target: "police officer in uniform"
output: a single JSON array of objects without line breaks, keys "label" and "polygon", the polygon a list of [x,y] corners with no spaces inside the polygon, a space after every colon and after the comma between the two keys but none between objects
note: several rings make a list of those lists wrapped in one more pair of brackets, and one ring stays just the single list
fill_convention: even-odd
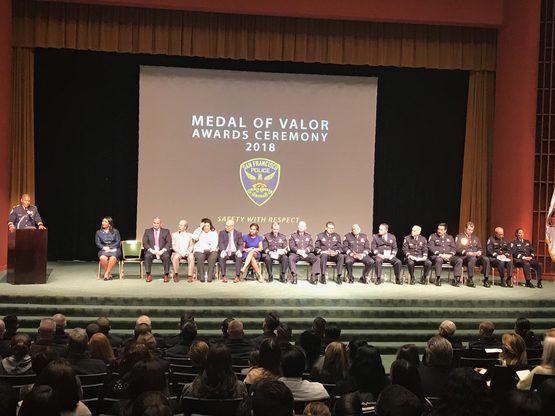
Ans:
[{"label": "police officer in uniform", "polygon": [[474,223],[469,221],[466,224],[464,232],[457,235],[455,242],[457,250],[457,255],[462,257],[463,265],[467,265],[468,277],[467,286],[471,287],[475,287],[475,283],[473,282],[474,270],[476,265],[482,265],[484,278],[483,284],[486,288],[490,287],[489,281],[490,265],[489,258],[483,255],[482,254],[482,248],[480,240],[477,236],[473,235],[473,232],[475,227]]},{"label": "police officer in uniform", "polygon": [[293,284],[297,284],[297,275],[296,264],[298,260],[306,261],[313,267],[309,279],[309,283],[313,284],[317,284],[320,273],[320,258],[313,253],[314,246],[312,236],[306,232],[307,226],[305,221],[300,221],[298,224],[298,230],[290,236],[289,243],[290,252],[289,257],[289,265],[291,273],[291,280]]},{"label": "police officer in uniform", "polygon": [[440,223],[437,228],[437,232],[429,236],[428,243],[428,248],[433,266],[435,270],[436,277],[435,286],[441,286],[441,280],[442,264],[450,264],[453,268],[455,278],[454,285],[459,287],[462,274],[462,259],[456,256],[455,257],[456,247],[453,237],[450,235],[446,234],[447,228],[447,223]]},{"label": "police officer in uniform", "polygon": [[[508,240],[504,239],[504,229],[501,227],[496,227],[494,231],[494,235],[489,237],[487,241],[487,254],[489,257],[491,267],[496,267],[499,273],[502,287],[513,287],[512,283],[513,265],[511,258],[512,251],[511,244]],[[506,269],[507,273],[506,279],[504,279]]]},{"label": "police officer in uniform", "polygon": [[37,208],[38,207],[30,205],[30,198],[29,194],[22,194],[19,205],[13,207],[9,214],[9,219],[8,223],[9,231],[13,231],[17,229],[34,229],[38,228],[42,230],[46,228],[43,223]]},{"label": "police officer in uniform", "polygon": [[335,232],[335,224],[329,220],[326,224],[326,230],[323,232],[318,234],[315,243],[315,254],[320,256],[321,273],[320,277],[320,281],[322,284],[326,284],[326,274],[327,261],[331,261],[336,262],[336,269],[337,283],[342,284],[342,273],[344,261],[343,247],[340,235]]},{"label": "police officer in uniform", "polygon": [[514,262],[514,267],[522,267],[524,271],[526,281],[525,286],[532,288],[535,286],[531,283],[531,267],[536,271],[537,285],[538,288],[542,288],[542,279],[543,265],[536,260],[532,244],[529,240],[524,239],[524,232],[522,228],[518,228],[515,233],[516,239],[511,243]]},{"label": "police officer in uniform", "polygon": [[360,232],[360,226],[357,224],[353,224],[351,233],[346,234],[344,237],[343,244],[344,250],[346,254],[345,259],[345,263],[347,270],[349,283],[354,283],[353,270],[353,264],[356,262],[364,263],[364,267],[360,282],[367,284],[368,282],[368,276],[374,263],[374,261],[370,255],[371,251],[370,242],[366,234]]},{"label": "police officer in uniform", "polygon": [[421,279],[421,284],[427,284],[427,277],[432,265],[431,261],[428,258],[428,247],[427,240],[421,235],[421,227],[418,225],[414,225],[411,230],[411,234],[404,237],[402,249],[405,255],[407,267],[410,275],[410,284],[415,285],[415,277],[414,275],[415,265],[423,265],[423,273]]},{"label": "police officer in uniform", "polygon": [[288,258],[287,254],[288,250],[287,243],[287,237],[283,234],[279,233],[280,225],[276,221],[272,225],[272,232],[264,235],[262,257],[269,275],[268,282],[273,282],[273,275],[272,268],[274,259],[280,263],[280,282],[286,283],[285,275],[288,267]]},{"label": "police officer in uniform", "polygon": [[400,278],[400,274],[402,262],[396,257],[397,249],[396,237],[392,234],[388,233],[388,225],[384,223],[379,225],[378,233],[373,236],[371,243],[371,248],[375,258],[376,284],[381,284],[382,265],[384,262],[391,263],[393,267],[395,276],[396,284],[402,284]]}]

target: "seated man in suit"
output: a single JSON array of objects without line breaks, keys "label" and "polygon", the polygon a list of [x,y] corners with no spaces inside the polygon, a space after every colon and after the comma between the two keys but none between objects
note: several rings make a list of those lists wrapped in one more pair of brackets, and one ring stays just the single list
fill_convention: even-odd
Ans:
[{"label": "seated man in suit", "polygon": [[225,229],[219,232],[218,239],[218,248],[220,252],[218,261],[222,275],[222,282],[226,284],[228,280],[226,274],[226,264],[227,260],[233,260],[235,263],[235,273],[234,284],[240,281],[242,258],[243,240],[241,232],[235,229],[235,224],[233,220],[228,220],[225,225]]},{"label": "seated man in suit", "polygon": [[493,334],[495,327],[492,321],[481,321],[479,327],[479,335],[477,340],[469,342],[469,348],[474,349],[499,348],[501,348],[502,344],[501,340],[497,336]]},{"label": "seated man in suit", "polygon": [[179,274],[180,262],[182,259],[186,259],[188,264],[187,273],[189,283],[193,282],[193,274],[195,265],[195,261],[193,253],[193,235],[187,231],[188,227],[188,222],[183,219],[178,222],[178,231],[172,233],[172,248],[173,252],[171,256],[171,259],[173,267],[173,279],[175,283],[179,282]]},{"label": "seated man in suit", "polygon": [[490,268],[490,262],[488,257],[483,254],[481,242],[479,238],[473,234],[475,226],[474,223],[469,221],[466,224],[464,231],[456,236],[455,241],[457,252],[457,256],[461,258],[463,262],[463,266],[467,265],[468,280],[466,285],[469,287],[475,287],[473,280],[475,266],[482,266],[484,279],[483,284],[484,287],[489,288],[490,286],[489,280]]},{"label": "seated man in suit", "polygon": [[396,237],[388,232],[388,224],[383,223],[379,225],[378,233],[373,236],[371,244],[371,248],[375,258],[376,284],[380,284],[382,282],[381,278],[382,272],[382,264],[385,262],[390,263],[393,267],[395,276],[396,284],[402,284],[400,277],[401,268],[402,262],[396,257],[397,251]]},{"label": "seated man in suit", "polygon": [[75,328],[68,331],[68,350],[67,359],[70,365],[75,371],[78,374],[90,374],[107,373],[107,367],[103,360],[87,357],[88,341],[88,337],[85,330],[81,328]]},{"label": "seated man in suit", "polygon": [[169,273],[171,262],[170,258],[171,242],[171,235],[169,230],[161,227],[161,221],[159,217],[153,218],[153,224],[152,228],[146,229],[144,233],[142,242],[144,250],[144,264],[147,283],[152,281],[151,270],[153,259],[158,258],[162,260],[164,271],[164,281],[165,283],[169,282]]},{"label": "seated man in suit", "polygon": [[243,323],[239,320],[236,319],[229,322],[227,333],[227,338],[223,341],[230,353],[233,360],[247,360],[252,351],[256,350],[256,345],[249,340],[245,338]]}]

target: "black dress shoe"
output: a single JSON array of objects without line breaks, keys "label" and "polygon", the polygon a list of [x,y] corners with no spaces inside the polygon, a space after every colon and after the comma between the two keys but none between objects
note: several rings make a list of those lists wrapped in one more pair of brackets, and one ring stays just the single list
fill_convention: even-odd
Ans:
[{"label": "black dress shoe", "polygon": [[440,278],[437,278],[435,284],[436,286],[440,287],[442,285],[441,280]]},{"label": "black dress shoe", "polygon": [[341,276],[337,276],[336,281],[337,284],[340,285],[342,284],[342,278]]},{"label": "black dress shoe", "polygon": [[460,282],[459,280],[455,280],[453,283],[453,286],[458,287],[460,286]]},{"label": "black dress shoe", "polygon": [[382,283],[382,279],[380,278],[376,278],[375,284],[378,285],[380,285]]},{"label": "black dress shoe", "polygon": [[326,283],[326,279],[325,275],[320,275],[320,283],[325,285],[327,282]]},{"label": "black dress shoe", "polygon": [[351,276],[349,276],[348,281],[349,284],[353,284],[354,282],[354,278]]},{"label": "black dress shoe", "polygon": [[534,288],[535,287],[530,281],[526,281],[525,286],[526,287],[530,288]]},{"label": "black dress shoe", "polygon": [[489,288],[490,286],[490,284],[488,280],[484,280],[483,282],[483,286],[486,288]]},{"label": "black dress shoe", "polygon": [[466,285],[468,287],[474,287],[476,286],[472,279],[468,279]]},{"label": "black dress shoe", "polygon": [[513,288],[513,284],[510,280],[506,283],[506,287],[511,288]]},{"label": "black dress shoe", "polygon": [[505,282],[505,281],[502,280],[500,286],[503,287],[507,287],[508,286]]},{"label": "black dress shoe", "polygon": [[286,279],[285,274],[283,274],[279,277],[281,278],[279,279],[281,283],[286,283]]},{"label": "black dress shoe", "polygon": [[400,279],[396,279],[396,281],[395,281],[397,285],[402,285],[402,281]]},{"label": "black dress shoe", "polygon": [[427,285],[427,282],[426,278],[421,278],[420,283],[420,284],[425,285]]},{"label": "black dress shoe", "polygon": [[267,282],[269,283],[273,282],[274,278],[273,275],[270,275],[268,278]]},{"label": "black dress shoe", "polygon": [[416,283],[415,279],[411,279],[410,281],[410,285],[415,285]]},{"label": "black dress shoe", "polygon": [[542,288],[543,288],[541,281],[538,281],[536,287],[541,289]]}]

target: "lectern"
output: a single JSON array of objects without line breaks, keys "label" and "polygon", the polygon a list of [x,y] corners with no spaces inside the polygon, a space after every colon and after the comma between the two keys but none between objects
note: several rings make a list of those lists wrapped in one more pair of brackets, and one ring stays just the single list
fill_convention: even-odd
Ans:
[{"label": "lectern", "polygon": [[11,284],[44,284],[47,280],[47,245],[48,231],[35,229],[21,229],[8,233],[8,259],[7,282]]}]

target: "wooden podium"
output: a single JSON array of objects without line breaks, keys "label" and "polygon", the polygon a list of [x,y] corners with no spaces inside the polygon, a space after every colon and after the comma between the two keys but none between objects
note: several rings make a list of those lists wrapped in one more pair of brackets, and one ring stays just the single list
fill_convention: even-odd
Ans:
[{"label": "wooden podium", "polygon": [[47,245],[48,231],[35,229],[22,229],[8,233],[8,259],[7,282],[11,284],[45,284],[47,280]]}]

